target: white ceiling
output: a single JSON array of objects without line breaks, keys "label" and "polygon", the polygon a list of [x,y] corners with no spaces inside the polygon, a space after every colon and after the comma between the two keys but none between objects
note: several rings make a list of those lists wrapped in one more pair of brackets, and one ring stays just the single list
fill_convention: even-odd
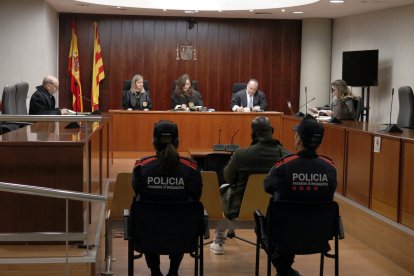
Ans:
[{"label": "white ceiling", "polygon": [[[46,0],[57,12],[74,13],[101,14],[136,15],[170,16],[191,17],[211,17],[234,18],[292,19],[319,18],[337,18],[351,15],[364,13],[399,7],[414,4],[414,0],[346,0],[341,4],[334,4],[329,2],[329,0],[321,0],[317,3],[287,8],[283,13],[281,8],[273,9],[256,10],[252,12],[248,11],[225,11],[221,12],[215,11],[200,11],[197,13],[187,14],[183,11],[171,10],[166,11],[154,9],[132,8],[121,7],[121,8],[91,4],[87,4],[73,0]],[[293,11],[302,11],[304,14],[294,14]]]}]

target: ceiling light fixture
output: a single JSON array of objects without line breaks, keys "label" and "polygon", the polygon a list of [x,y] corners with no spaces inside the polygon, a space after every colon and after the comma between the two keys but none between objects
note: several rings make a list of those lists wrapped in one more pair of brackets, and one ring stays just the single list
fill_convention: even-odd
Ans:
[{"label": "ceiling light fixture", "polygon": [[292,13],[297,14],[303,14],[305,12],[299,11],[295,11]]},{"label": "ceiling light fixture", "polygon": [[331,0],[328,2],[333,3],[344,3],[344,0]]}]

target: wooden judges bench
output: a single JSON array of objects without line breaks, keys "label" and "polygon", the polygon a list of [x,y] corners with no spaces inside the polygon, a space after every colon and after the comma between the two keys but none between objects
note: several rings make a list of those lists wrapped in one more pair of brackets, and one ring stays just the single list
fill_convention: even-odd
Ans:
[{"label": "wooden judges bench", "polygon": [[[318,152],[333,159],[336,165],[338,180],[337,192],[354,201],[392,220],[414,229],[414,157],[414,130],[404,129],[404,133],[386,133],[379,131],[386,127],[380,124],[350,121],[343,121],[342,124],[325,124],[325,136]],[[295,152],[292,127],[298,123],[299,119],[292,116],[286,116],[279,112],[245,113],[223,112],[190,112],[152,111],[148,112],[136,111],[111,110],[113,129],[113,150],[117,152],[131,151],[136,152],[149,152],[153,151],[152,139],[153,125],[161,119],[174,121],[179,126],[180,151],[185,152],[191,149],[198,149],[211,150],[213,145],[219,142],[219,131],[221,144],[230,144],[234,134],[233,143],[246,147],[251,143],[251,120],[258,115],[268,116],[275,128],[274,137],[282,142],[290,151]],[[380,152],[374,152],[374,140],[381,138]]]},{"label": "wooden judges bench", "polygon": [[[109,120],[103,118],[103,122],[81,122],[81,128],[69,129],[64,128],[69,122],[38,122],[0,136],[0,181],[5,182],[84,192],[101,193],[102,182],[109,177]],[[65,200],[37,196],[0,192],[0,220],[2,224],[0,232],[65,232]],[[86,205],[79,201],[69,201],[69,232],[83,232],[85,223],[89,219],[83,216]]]}]

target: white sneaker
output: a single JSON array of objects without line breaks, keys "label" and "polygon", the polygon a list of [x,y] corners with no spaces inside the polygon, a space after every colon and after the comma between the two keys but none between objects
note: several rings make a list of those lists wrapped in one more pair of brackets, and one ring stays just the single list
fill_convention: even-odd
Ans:
[{"label": "white sneaker", "polygon": [[224,253],[224,244],[221,244],[213,242],[210,246],[210,251],[217,255],[225,254]]}]

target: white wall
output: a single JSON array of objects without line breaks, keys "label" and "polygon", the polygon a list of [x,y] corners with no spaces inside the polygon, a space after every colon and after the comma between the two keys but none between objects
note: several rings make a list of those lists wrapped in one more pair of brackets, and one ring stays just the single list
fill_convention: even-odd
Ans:
[{"label": "white wall", "polygon": [[28,100],[35,89],[36,86],[41,84],[43,77],[49,74],[57,75],[58,71],[57,65],[58,41],[58,24],[57,13],[46,3],[42,0],[1,0],[0,7],[0,35],[1,39],[0,48],[0,95],[5,84],[13,85],[19,81],[27,81],[29,84],[29,91]]},{"label": "white wall", "polygon": [[[315,97],[315,100],[309,103],[314,106],[322,106],[330,103],[330,92],[331,56],[332,24],[332,19],[306,19],[302,21],[302,40],[301,63],[301,76],[300,81],[301,93],[299,106],[306,104],[305,93],[305,87],[307,87],[307,95],[308,101]],[[306,105],[299,110],[305,113],[306,111]]]},{"label": "white wall", "polygon": [[[342,78],[342,52],[345,51],[379,49],[379,85],[371,88],[370,106],[371,106],[369,122],[387,123],[389,120],[389,116],[391,100],[391,90],[395,87],[395,92],[392,113],[392,121],[396,124],[398,113],[399,105],[397,92],[399,87],[407,85],[414,87],[414,5],[377,12],[346,17],[334,20],[333,29],[332,52],[332,80]],[[353,92],[359,96],[361,93],[361,88],[353,88]]]}]

